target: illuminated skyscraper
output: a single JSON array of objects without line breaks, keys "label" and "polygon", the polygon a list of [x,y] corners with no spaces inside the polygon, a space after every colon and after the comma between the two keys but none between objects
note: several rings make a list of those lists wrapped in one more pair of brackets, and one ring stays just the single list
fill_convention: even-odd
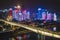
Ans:
[{"label": "illuminated skyscraper", "polygon": [[42,12],[42,20],[46,20],[46,12]]},{"label": "illuminated skyscraper", "polygon": [[27,19],[30,19],[30,12],[28,10],[27,15]]},{"label": "illuminated skyscraper", "polygon": [[18,10],[13,10],[13,19],[18,20],[18,16],[16,11]]},{"label": "illuminated skyscraper", "polygon": [[48,13],[47,11],[47,20],[51,20],[51,13]]},{"label": "illuminated skyscraper", "polygon": [[11,7],[9,10],[9,15],[12,16],[12,13],[13,9]]},{"label": "illuminated skyscraper", "polygon": [[54,21],[57,21],[57,17],[55,12],[54,15]]},{"label": "illuminated skyscraper", "polygon": [[41,20],[42,16],[42,9],[40,8],[38,8],[38,13],[36,13],[36,20]]},{"label": "illuminated skyscraper", "polygon": [[54,14],[52,12],[51,16],[51,20],[54,21]]},{"label": "illuminated skyscraper", "polygon": [[26,20],[27,18],[27,11],[25,9],[22,13],[23,15],[23,20]]}]

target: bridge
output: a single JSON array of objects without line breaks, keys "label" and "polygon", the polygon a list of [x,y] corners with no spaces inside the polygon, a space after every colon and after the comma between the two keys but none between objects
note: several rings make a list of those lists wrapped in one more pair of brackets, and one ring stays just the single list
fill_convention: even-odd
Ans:
[{"label": "bridge", "polygon": [[[19,23],[10,22],[5,20],[0,19],[1,22],[2,20],[5,24],[9,25],[8,24],[12,26],[18,26],[17,29],[21,28],[20,27],[24,28],[28,30],[30,30],[36,33],[47,36],[58,38],[60,38],[60,32],[59,34],[56,32],[51,31],[47,31],[47,29],[36,27],[34,27],[27,25]],[[13,31],[14,31],[14,30],[13,29]]]}]

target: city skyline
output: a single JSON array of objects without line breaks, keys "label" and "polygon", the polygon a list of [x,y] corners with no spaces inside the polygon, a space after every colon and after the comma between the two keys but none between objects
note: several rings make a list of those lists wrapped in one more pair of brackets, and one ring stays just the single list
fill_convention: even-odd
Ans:
[{"label": "city skyline", "polygon": [[2,9],[7,8],[18,5],[18,4],[22,6],[23,10],[25,8],[30,8],[32,10],[33,8],[33,11],[37,9],[39,7],[44,8],[48,10],[53,12],[53,11],[59,14],[60,13],[60,9],[59,2],[60,4],[59,0],[58,1],[56,0],[45,0],[47,1],[43,0],[45,1],[41,0],[6,0],[8,1],[4,0],[0,0],[0,6],[1,4],[0,9]]}]

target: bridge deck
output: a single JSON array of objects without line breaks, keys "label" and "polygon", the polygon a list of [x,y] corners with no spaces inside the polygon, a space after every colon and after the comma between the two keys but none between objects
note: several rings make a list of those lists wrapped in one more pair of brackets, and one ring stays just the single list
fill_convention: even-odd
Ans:
[{"label": "bridge deck", "polygon": [[20,26],[17,28],[21,27],[32,31],[43,35],[52,37],[59,38],[60,38],[60,35],[55,32],[46,30],[46,29],[35,27],[30,26],[22,24],[10,22],[4,20],[0,20],[1,21],[2,21],[8,24],[16,26]]}]

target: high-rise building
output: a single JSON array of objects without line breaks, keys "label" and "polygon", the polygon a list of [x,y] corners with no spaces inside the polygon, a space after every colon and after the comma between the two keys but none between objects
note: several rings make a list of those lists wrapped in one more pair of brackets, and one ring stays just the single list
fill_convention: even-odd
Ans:
[{"label": "high-rise building", "polygon": [[42,16],[42,9],[40,8],[38,8],[38,13],[36,13],[36,20],[41,20]]},{"label": "high-rise building", "polygon": [[42,20],[46,20],[46,12],[42,12]]},{"label": "high-rise building", "polygon": [[57,21],[57,16],[55,12],[54,15],[54,21]]},{"label": "high-rise building", "polygon": [[27,19],[30,19],[30,12],[28,10],[27,15]]},{"label": "high-rise building", "polygon": [[51,13],[47,13],[47,20],[51,20]]},{"label": "high-rise building", "polygon": [[25,9],[22,13],[23,15],[23,20],[26,20],[27,18],[27,11]]}]

